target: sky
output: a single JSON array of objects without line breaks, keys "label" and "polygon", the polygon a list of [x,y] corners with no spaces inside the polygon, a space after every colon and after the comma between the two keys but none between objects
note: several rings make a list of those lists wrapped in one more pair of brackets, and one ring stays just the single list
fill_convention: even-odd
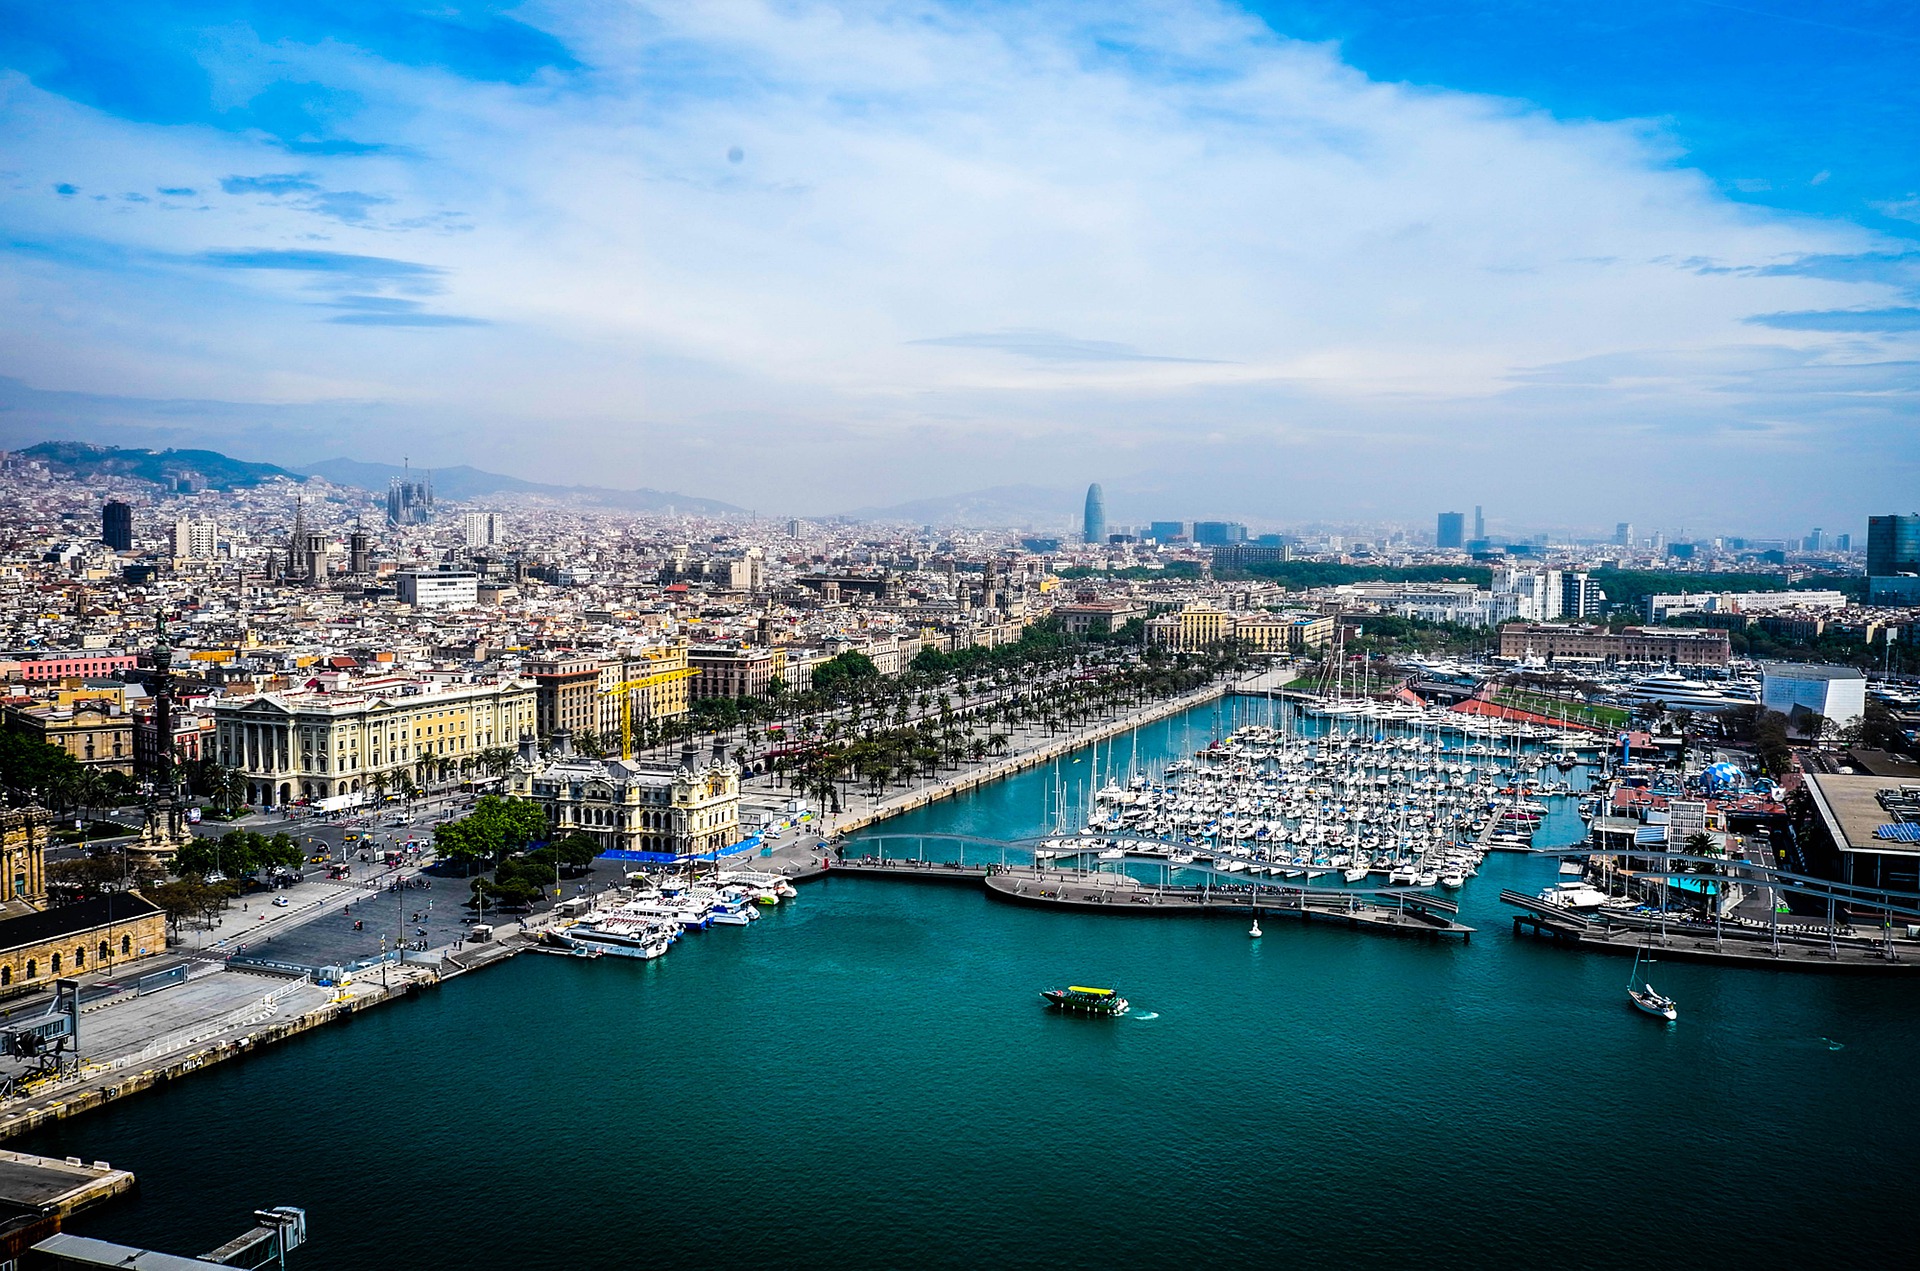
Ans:
[{"label": "sky", "polygon": [[388,0],[99,0],[83,6],[0,0],[0,445],[68,437],[125,445],[194,445],[291,465],[332,457],[488,468],[538,480],[677,490],[780,514],[818,514],[1007,485],[1105,486],[1112,520],[1232,516],[1260,525],[1405,517],[1485,504],[1492,529],[1641,527],[1760,534],[1864,528],[1865,516],[1920,503],[1920,144],[1920,11],[1897,1],[1690,0],[1003,4]]}]

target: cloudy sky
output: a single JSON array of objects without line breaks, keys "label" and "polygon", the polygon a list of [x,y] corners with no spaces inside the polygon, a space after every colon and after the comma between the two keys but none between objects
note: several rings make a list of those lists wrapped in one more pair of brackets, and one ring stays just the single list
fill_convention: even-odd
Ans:
[{"label": "cloudy sky", "polygon": [[1869,511],[1912,510],[1920,484],[1920,151],[1919,16],[1905,3],[1684,0],[1092,4],[455,2],[0,0],[0,445],[64,436],[134,445],[210,445],[248,459],[471,463],[536,479],[683,490],[769,511],[816,513],[1012,484],[1106,484],[1114,517],[1235,515],[1259,522],[1403,516],[1483,503],[1495,525],[1663,527],[1756,532],[1861,528]]}]

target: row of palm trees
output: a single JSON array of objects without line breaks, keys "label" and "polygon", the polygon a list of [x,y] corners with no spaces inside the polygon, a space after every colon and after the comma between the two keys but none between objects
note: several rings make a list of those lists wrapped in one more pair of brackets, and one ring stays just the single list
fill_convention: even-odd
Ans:
[{"label": "row of palm trees", "polygon": [[[1044,728],[1051,737],[1159,700],[1189,692],[1242,665],[1237,652],[1133,658],[1071,652],[1045,661],[1040,668],[1001,668],[980,680],[962,676],[941,690],[911,682],[867,681],[873,688],[828,712],[804,715],[766,730],[767,763],[781,778],[835,813],[843,809],[848,788],[862,785],[875,800],[891,788],[1008,753],[1013,728]],[[739,763],[750,759],[744,744],[732,752]]]}]

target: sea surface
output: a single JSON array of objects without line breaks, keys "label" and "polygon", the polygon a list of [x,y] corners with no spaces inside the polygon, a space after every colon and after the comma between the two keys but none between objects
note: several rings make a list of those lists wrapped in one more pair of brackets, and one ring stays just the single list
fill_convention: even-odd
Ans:
[{"label": "sea surface", "polygon": [[[989,902],[977,889],[846,877],[816,884],[754,926],[695,933],[655,963],[525,957],[7,1145],[112,1162],[139,1174],[138,1196],[78,1220],[77,1230],[187,1254],[206,1251],[248,1226],[255,1207],[289,1203],[309,1210],[312,1242],[288,1261],[295,1268],[1146,1266],[1170,1265],[1740,1267],[1907,1264],[1916,1244],[1920,991],[1910,984],[1659,964],[1647,974],[1683,1011],[1671,1027],[1632,1012],[1623,995],[1629,963],[1515,939],[1497,892],[1555,881],[1554,859],[1496,855],[1460,894],[1471,943],[1399,939],[1273,919],[1255,942],[1240,919],[1065,915]],[[886,829],[1010,836],[1045,829],[1062,787],[1084,807],[1091,753],[890,824]],[[1103,769],[1156,766],[1266,705],[1230,701],[1101,749]],[[1065,1018],[1044,1009],[1036,991],[1066,983],[1115,984],[1135,1005],[1121,1020]],[[1543,843],[1578,835],[1570,808],[1550,819]]]}]

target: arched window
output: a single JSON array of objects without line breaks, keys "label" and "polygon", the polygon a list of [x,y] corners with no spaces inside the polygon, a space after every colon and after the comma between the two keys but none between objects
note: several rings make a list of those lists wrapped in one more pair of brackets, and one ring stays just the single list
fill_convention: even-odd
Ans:
[{"label": "arched window", "polygon": [[112,955],[110,943],[102,941],[99,947],[98,953],[99,961],[104,962],[109,961]]},{"label": "arched window", "polygon": [[11,968],[7,966],[0,966],[0,986],[10,985],[12,978]]},{"label": "arched window", "polygon": [[86,952],[84,946],[77,946],[74,951],[74,965],[77,970],[84,967]]},{"label": "arched window", "polygon": [[130,936],[123,935],[121,943],[121,952],[123,955],[131,953],[131,941]]},{"label": "arched window", "polygon": [[33,959],[29,959],[26,965],[26,978],[30,980],[37,977],[37,961]]},{"label": "arched window", "polygon": [[61,971],[61,955],[56,952],[51,957],[50,973],[57,976]]}]

